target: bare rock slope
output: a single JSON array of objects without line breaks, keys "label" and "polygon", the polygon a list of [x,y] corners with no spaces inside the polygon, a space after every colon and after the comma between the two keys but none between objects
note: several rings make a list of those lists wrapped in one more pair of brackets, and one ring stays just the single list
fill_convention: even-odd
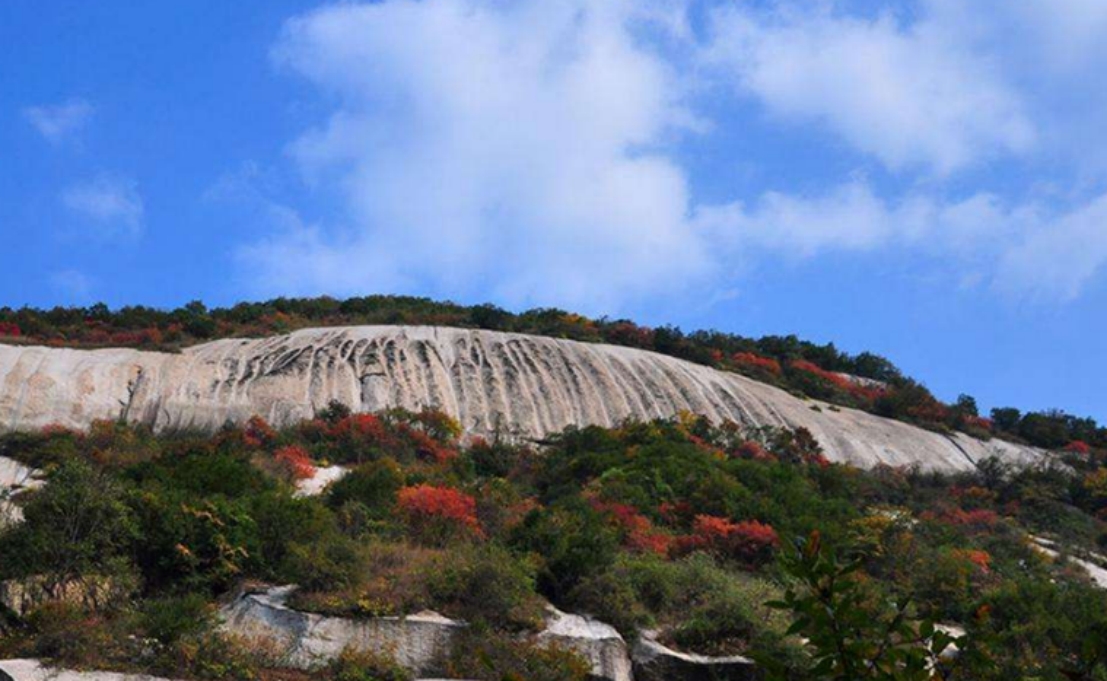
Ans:
[{"label": "bare rock slope", "polygon": [[851,409],[833,410],[744,377],[643,350],[515,334],[437,327],[377,327],[310,329],[267,339],[225,339],[189,348],[178,354],[113,349],[92,351],[0,345],[0,429],[26,429],[54,423],[83,429],[94,419],[119,418],[149,424],[159,430],[193,428],[212,432],[229,420],[240,422],[257,413],[278,425],[309,417],[333,398],[363,412],[397,405],[413,409],[431,405],[455,415],[470,434],[485,434],[499,427],[528,436],[541,436],[571,425],[614,425],[627,418],[646,419],[671,416],[682,410],[749,424],[808,428],[822,443],[830,459],[866,466],[882,463],[948,470],[967,469],[989,454],[1028,463],[1043,455],[1038,451],[995,440],[986,443],[961,435],[949,437]]}]

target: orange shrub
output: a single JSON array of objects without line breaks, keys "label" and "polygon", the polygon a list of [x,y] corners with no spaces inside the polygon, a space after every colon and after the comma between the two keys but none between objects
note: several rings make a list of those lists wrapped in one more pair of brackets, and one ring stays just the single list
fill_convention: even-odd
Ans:
[{"label": "orange shrub", "polygon": [[759,566],[769,561],[779,544],[779,537],[772,526],[755,520],[734,522],[726,518],[706,515],[698,515],[694,518],[692,535],[679,538],[673,548],[679,553],[685,553],[697,550],[706,550],[749,566]]},{"label": "orange shrub", "polygon": [[397,508],[414,535],[421,540],[433,543],[440,543],[459,533],[479,537],[484,535],[476,514],[476,502],[473,497],[453,488],[422,484],[401,488],[397,498]]},{"label": "orange shrub", "polygon": [[782,371],[782,367],[777,360],[759,355],[749,352],[741,352],[733,355],[731,360],[736,367],[741,370],[746,370],[754,373],[761,372],[765,372],[777,376],[781,375]]},{"label": "orange shrub", "polygon": [[307,451],[302,447],[295,445],[291,445],[279,449],[275,452],[274,458],[288,477],[293,480],[303,480],[310,479],[315,476],[316,470]]}]

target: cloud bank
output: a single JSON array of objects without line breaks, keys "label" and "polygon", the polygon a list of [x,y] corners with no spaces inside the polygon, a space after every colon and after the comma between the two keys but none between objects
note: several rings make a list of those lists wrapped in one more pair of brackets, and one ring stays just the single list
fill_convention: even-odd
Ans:
[{"label": "cloud bank", "polygon": [[[1107,63],[1096,32],[1072,28],[1107,23],[1101,4],[1085,0],[965,3],[925,0],[862,13],[833,2],[699,3],[678,1],[490,0],[386,0],[380,3],[330,5],[288,21],[273,53],[279,67],[314,84],[331,108],[329,116],[290,144],[287,152],[307,183],[322,195],[337,194],[341,220],[312,221],[272,201],[274,234],[241,250],[242,262],[259,288],[269,291],[352,293],[370,290],[419,290],[438,295],[491,298],[509,304],[556,304],[594,311],[618,309],[627,301],[726,289],[736,268],[774,258],[812,259],[829,252],[883,253],[899,249],[927,258],[1002,296],[1066,300],[1077,296],[1107,264],[1107,173],[1075,159],[1076,132],[1107,112],[1107,96],[1091,94],[1062,111],[1043,103],[1059,79],[1075,83]],[[856,171],[814,192],[776,185],[717,203],[700,201],[683,143],[735,124],[724,112],[751,104],[764,114],[764,124],[784,131],[815,130],[828,150],[850,160]],[[1024,193],[987,184],[1002,165],[1034,178]],[[1087,167],[1079,178],[1056,172],[1058,165]],[[1096,141],[1085,156],[1103,154],[1107,172],[1107,145]],[[1017,34],[1025,43],[1015,51],[1008,36]],[[1078,36],[1061,50],[1058,36]],[[708,106],[728,97],[731,109]]]}]

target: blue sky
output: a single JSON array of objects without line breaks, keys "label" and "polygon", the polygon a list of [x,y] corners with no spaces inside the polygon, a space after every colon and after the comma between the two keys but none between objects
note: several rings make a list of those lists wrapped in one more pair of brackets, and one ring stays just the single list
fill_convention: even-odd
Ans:
[{"label": "blue sky", "polygon": [[690,0],[386,0],[376,3],[192,0],[185,2],[5,0],[0,10],[0,304],[179,304],[199,298],[216,305],[280,295],[406,293],[523,308],[541,305],[747,334],[786,333],[886,355],[948,400],[969,391],[985,406],[1056,407],[1106,420],[1107,318],[1107,82],[1107,4],[1097,0],[906,0],[894,1]]}]

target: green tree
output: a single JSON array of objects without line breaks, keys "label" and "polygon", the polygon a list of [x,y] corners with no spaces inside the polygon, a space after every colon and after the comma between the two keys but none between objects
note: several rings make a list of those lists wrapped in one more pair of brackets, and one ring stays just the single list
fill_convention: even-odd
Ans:
[{"label": "green tree", "polygon": [[[911,618],[908,600],[902,599],[887,607],[869,594],[855,575],[861,568],[861,561],[843,561],[822,547],[818,533],[812,533],[803,545],[782,560],[783,569],[798,583],[798,588],[789,589],[782,600],[768,603],[770,607],[791,612],[795,620],[788,634],[798,634],[805,639],[810,658],[809,665],[800,677],[814,681],[928,681],[935,678],[942,662],[941,655],[951,644],[964,645],[964,637],[957,638],[936,629],[931,621],[916,621]],[[771,681],[791,678],[790,671],[770,656],[756,655]]]},{"label": "green tree", "polygon": [[64,461],[41,490],[37,491],[24,508],[25,522],[0,537],[0,575],[7,577],[38,577],[44,579],[44,586],[51,591],[69,582],[118,574],[129,569],[128,555],[138,536],[137,526],[126,503],[123,488],[107,473],[77,459],[69,459]]}]

